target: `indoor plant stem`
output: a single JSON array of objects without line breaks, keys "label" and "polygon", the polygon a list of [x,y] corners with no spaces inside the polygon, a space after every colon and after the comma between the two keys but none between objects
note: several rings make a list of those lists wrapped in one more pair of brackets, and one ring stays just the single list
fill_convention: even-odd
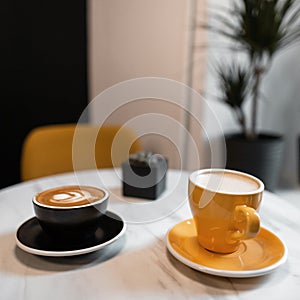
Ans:
[{"label": "indoor plant stem", "polygon": [[251,131],[249,135],[250,139],[256,139],[257,137],[257,117],[258,107],[259,93],[261,82],[261,76],[262,76],[264,72],[264,68],[262,68],[257,66],[255,67],[254,68],[254,75],[255,81],[253,87],[253,96],[252,115],[252,122]]},{"label": "indoor plant stem", "polygon": [[242,129],[242,131],[246,138],[248,135],[247,129],[246,127],[245,116],[243,110],[241,108],[237,108],[236,111],[237,117]]}]

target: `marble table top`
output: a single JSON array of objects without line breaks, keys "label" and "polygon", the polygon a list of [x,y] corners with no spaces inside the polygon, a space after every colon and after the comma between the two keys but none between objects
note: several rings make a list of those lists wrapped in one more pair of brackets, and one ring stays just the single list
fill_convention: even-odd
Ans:
[{"label": "marble table top", "polygon": [[[181,221],[192,217],[187,200],[187,182],[189,173],[169,169],[167,180],[167,190],[155,201],[122,198],[120,170],[109,170],[105,169],[84,171],[47,177],[19,184],[0,190],[0,299],[39,299],[73,299],[149,299],[279,299],[300,299],[300,201],[289,203],[289,200],[268,192],[264,192],[263,202],[260,212],[263,225],[271,230],[283,239],[289,250],[288,258],[286,262],[268,275],[250,278],[231,278],[209,275],[195,270],[185,265],[172,256],[167,249],[165,240],[168,229]],[[55,186],[79,183],[105,187],[110,190],[111,196],[108,209],[122,216],[128,225],[125,235],[117,241],[103,249],[81,256],[52,258],[29,254],[16,246],[15,235],[17,229],[24,221],[34,216],[31,199],[36,192]]]}]

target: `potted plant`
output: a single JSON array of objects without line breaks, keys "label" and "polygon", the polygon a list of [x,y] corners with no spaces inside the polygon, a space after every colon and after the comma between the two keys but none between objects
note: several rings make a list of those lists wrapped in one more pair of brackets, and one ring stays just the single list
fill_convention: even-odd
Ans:
[{"label": "potted plant", "polygon": [[[247,65],[236,62],[229,66],[217,66],[217,73],[222,93],[221,100],[230,106],[241,128],[240,134],[225,135],[227,151],[227,168],[236,169],[250,173],[262,179],[269,190],[274,190],[277,185],[283,151],[284,140],[282,135],[268,132],[257,132],[257,119],[261,94],[261,84],[264,77],[268,72],[276,54],[300,41],[300,27],[299,23],[300,13],[299,3],[295,0],[242,0],[233,2],[233,8],[224,13],[224,8],[221,12],[216,11],[213,15],[216,21],[215,25],[205,25],[206,29],[211,30],[228,38],[233,44],[231,49],[235,51],[241,51],[246,54]],[[249,116],[245,113],[244,104],[248,98],[251,103],[251,111]]]}]

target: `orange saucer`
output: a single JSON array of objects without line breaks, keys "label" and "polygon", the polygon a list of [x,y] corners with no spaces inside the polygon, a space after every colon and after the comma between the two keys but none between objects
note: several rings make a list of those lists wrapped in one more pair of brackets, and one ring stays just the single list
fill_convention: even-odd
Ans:
[{"label": "orange saucer", "polygon": [[199,271],[218,276],[233,277],[253,277],[266,274],[274,270],[286,261],[287,257],[287,248],[282,240],[281,240],[273,233],[266,229],[261,227],[259,234],[255,238],[243,241],[236,252],[229,254],[220,254],[211,252],[205,249],[200,246],[196,237],[196,231],[193,219],[189,219],[177,224],[168,231],[167,236],[167,247],[173,256],[186,265]]}]

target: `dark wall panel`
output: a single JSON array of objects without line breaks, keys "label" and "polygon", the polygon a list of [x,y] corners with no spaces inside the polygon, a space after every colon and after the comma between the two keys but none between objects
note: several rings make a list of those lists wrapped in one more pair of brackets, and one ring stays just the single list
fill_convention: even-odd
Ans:
[{"label": "dark wall panel", "polygon": [[76,122],[87,104],[87,96],[86,5],[85,0],[63,0],[41,1],[2,0],[0,5],[1,17],[1,45],[0,49],[1,77],[0,101],[1,105],[0,130],[1,145],[0,150],[1,174],[0,188],[16,183],[20,181],[20,161],[21,147],[25,136],[34,127],[47,124]]}]

